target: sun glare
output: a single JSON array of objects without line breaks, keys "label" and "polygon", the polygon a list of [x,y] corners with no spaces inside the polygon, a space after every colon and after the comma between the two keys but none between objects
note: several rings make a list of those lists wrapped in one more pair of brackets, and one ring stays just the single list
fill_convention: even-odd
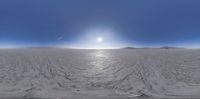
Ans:
[{"label": "sun glare", "polygon": [[103,40],[103,38],[102,37],[98,37],[97,40],[97,42],[101,43]]}]

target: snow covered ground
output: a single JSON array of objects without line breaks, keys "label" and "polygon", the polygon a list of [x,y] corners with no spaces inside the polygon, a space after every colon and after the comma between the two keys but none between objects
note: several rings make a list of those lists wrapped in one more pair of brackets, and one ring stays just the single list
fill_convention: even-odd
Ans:
[{"label": "snow covered ground", "polygon": [[62,49],[41,49],[28,48],[24,49],[0,49],[0,98],[60,98],[73,97],[73,99],[88,99],[91,97],[102,97],[110,99],[128,99],[131,97],[154,97],[163,98],[186,97],[200,97],[200,50],[178,49],[136,49],[128,50],[130,49],[108,50],[84,50]]}]

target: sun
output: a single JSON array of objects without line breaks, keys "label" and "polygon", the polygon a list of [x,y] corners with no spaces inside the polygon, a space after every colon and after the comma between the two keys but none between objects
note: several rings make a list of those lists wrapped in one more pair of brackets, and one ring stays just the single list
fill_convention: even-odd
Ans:
[{"label": "sun", "polygon": [[101,43],[102,41],[103,43],[103,38],[102,37],[98,37],[97,40],[97,42]]}]

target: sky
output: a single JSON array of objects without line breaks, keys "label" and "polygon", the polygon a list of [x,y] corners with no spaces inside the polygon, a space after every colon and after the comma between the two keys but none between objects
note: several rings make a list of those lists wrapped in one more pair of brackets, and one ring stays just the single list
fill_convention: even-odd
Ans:
[{"label": "sky", "polygon": [[[0,0],[0,47],[34,47],[43,46],[41,47],[50,46],[63,47],[86,48],[115,48],[124,46],[143,47],[175,46],[179,47],[200,48],[200,0]],[[102,38],[102,42],[98,42],[98,38]]]}]

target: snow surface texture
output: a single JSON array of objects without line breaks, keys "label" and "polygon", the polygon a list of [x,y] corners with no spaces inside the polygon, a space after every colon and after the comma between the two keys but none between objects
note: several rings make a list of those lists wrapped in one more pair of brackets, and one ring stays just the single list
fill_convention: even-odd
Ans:
[{"label": "snow surface texture", "polygon": [[[138,96],[145,97],[172,98],[177,97],[200,97],[200,50],[174,49],[137,49],[131,50],[127,49],[113,50],[83,50],[61,49],[40,49],[29,48],[25,49],[18,49],[0,50],[0,98],[55,98],[74,97],[81,97],[81,99],[90,99],[87,97],[110,97],[109,99],[113,99],[111,97],[125,97],[134,97]],[[129,98],[122,98],[127,99]]]}]

